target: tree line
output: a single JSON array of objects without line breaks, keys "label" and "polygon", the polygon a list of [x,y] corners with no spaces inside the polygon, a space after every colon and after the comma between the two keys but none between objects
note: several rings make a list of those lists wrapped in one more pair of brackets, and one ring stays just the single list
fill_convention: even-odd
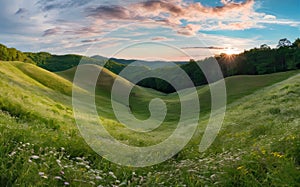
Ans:
[{"label": "tree line", "polygon": [[[190,60],[187,64],[178,65],[189,75],[195,86],[200,86],[208,83],[203,73],[197,63],[208,64],[216,60],[221,68],[224,77],[227,77],[237,75],[259,75],[279,72],[300,69],[300,39],[298,38],[293,43],[285,38],[280,40],[279,40],[277,48],[272,48],[265,44],[262,45],[258,48],[247,50],[242,53],[234,55],[221,54],[214,57],[210,57],[200,61]],[[35,64],[43,68],[53,72],[66,70],[70,68],[75,67],[81,62],[88,64],[95,64],[103,66],[118,75],[127,65],[126,64],[118,63],[118,59],[102,60],[76,55],[54,55],[45,52],[35,53],[24,53],[13,48],[8,48],[5,46],[0,44],[0,60],[7,61],[21,61]],[[167,93],[173,93],[175,90],[170,84],[163,80],[156,78],[148,78],[139,82],[138,85],[155,89]],[[177,75],[175,68],[166,68],[152,69],[145,67],[132,67],[132,78],[141,74],[148,74],[150,77],[153,71],[159,74],[167,74],[173,80]],[[182,89],[190,87],[190,85],[182,85]],[[215,69],[210,69],[210,73],[214,73]]]},{"label": "tree line", "polygon": [[[224,77],[227,77],[237,75],[258,75],[267,74],[286,71],[300,69],[300,38],[296,39],[292,44],[289,40],[285,38],[280,40],[279,41],[277,47],[272,49],[272,48],[265,44],[262,45],[258,48],[247,50],[242,53],[234,55],[228,55],[224,53],[214,57],[210,57],[200,61],[196,61],[192,60],[187,64],[181,65],[181,67],[189,76],[193,82],[195,86],[200,86],[208,83],[203,73],[199,67],[197,63],[210,63],[213,61],[217,60],[222,72]],[[159,79],[153,78],[149,78],[139,83],[141,86],[148,87],[159,90],[166,93],[171,93],[175,91],[175,90],[170,84],[165,81]],[[172,69],[160,70],[164,73],[167,73],[172,76]],[[212,70],[208,73],[213,73],[214,70]]]}]

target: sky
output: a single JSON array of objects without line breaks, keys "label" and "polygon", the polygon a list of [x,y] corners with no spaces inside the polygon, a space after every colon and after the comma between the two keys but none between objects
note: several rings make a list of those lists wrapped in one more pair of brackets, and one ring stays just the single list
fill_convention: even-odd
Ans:
[{"label": "sky", "polygon": [[192,59],[201,59],[221,53],[238,53],[265,44],[275,47],[280,39],[287,38],[293,42],[296,38],[300,37],[300,0],[294,0],[172,0],[151,0],[145,0],[126,1],[116,0],[0,0],[0,43],[24,51],[36,52],[44,51],[56,54],[79,54],[88,56],[97,55],[119,58],[151,60],[165,60],[178,61]]}]

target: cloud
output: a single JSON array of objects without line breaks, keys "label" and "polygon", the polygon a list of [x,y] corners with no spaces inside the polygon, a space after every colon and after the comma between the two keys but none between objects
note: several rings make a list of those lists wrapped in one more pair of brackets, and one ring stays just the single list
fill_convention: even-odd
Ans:
[{"label": "cloud", "polygon": [[168,1],[162,0],[148,0],[143,2],[133,3],[129,3],[126,7],[121,5],[109,5],[85,8],[85,12],[88,17],[106,22],[115,20],[126,22],[154,23],[158,25],[170,27],[171,28],[181,35],[190,36],[195,35],[198,31],[223,30],[241,30],[253,28],[262,28],[266,24],[270,23],[277,24],[285,24],[284,20],[276,22],[276,16],[256,12],[254,8],[255,2],[254,0],[247,0],[243,2],[236,2],[232,0],[221,0],[222,5],[215,7],[205,6],[198,2],[186,2],[182,0],[172,0]]},{"label": "cloud", "polygon": [[150,40],[157,41],[167,41],[169,39],[165,37],[155,37]]},{"label": "cloud", "polygon": [[72,8],[79,7],[87,4],[91,2],[91,0],[67,0],[63,1],[59,0],[39,0],[36,4],[44,11],[50,11],[55,9],[59,9]]},{"label": "cloud", "polygon": [[28,12],[28,10],[24,8],[19,8],[18,11],[16,11],[15,15],[21,15]]},{"label": "cloud", "polygon": [[57,27],[57,28],[48,29],[44,31],[43,36],[44,37],[57,34],[59,31],[60,33],[60,28]]},{"label": "cloud", "polygon": [[[249,0],[215,0],[221,2],[220,6],[208,6],[194,0],[138,0],[134,1],[104,0],[100,1],[96,0],[26,0],[26,2],[15,0],[8,1],[0,1],[0,21],[2,26],[0,32],[3,36],[3,42],[14,42],[16,47],[26,45],[27,50],[36,49],[40,47],[42,49],[57,49],[58,52],[75,48],[82,49],[96,42],[103,43],[98,38],[110,36],[106,38],[126,38],[128,41],[120,40],[114,40],[114,42],[127,43],[146,40],[161,41],[172,41],[183,40],[180,46],[186,44],[191,49],[196,49],[197,43],[193,43],[191,36],[201,35],[202,31],[242,30],[254,28],[269,28],[273,25],[281,25],[285,27],[300,27],[300,22],[296,19],[281,19],[280,15],[276,16],[265,13],[256,9],[259,1]],[[208,41],[208,46],[227,46],[225,44],[237,46],[242,49],[258,44],[252,41],[256,39],[242,40],[241,38],[233,39],[221,36],[216,38],[210,37],[203,38],[204,41]],[[23,35],[33,40],[31,43],[24,40]],[[293,31],[288,31],[291,33],[281,33],[288,34],[291,38]],[[108,44],[105,47],[113,46],[117,44]],[[185,42],[191,39],[190,43]]]},{"label": "cloud", "polygon": [[[150,25],[155,25],[159,27],[167,27],[173,29],[178,35],[189,36],[193,36],[202,31],[229,30],[243,30],[253,28],[264,28],[268,24],[275,24],[295,26],[299,26],[299,22],[288,20],[278,20],[275,16],[257,12],[255,10],[255,0],[238,1],[230,0],[220,0],[222,6],[206,6],[198,2],[179,0],[154,0],[134,1],[121,2],[116,0],[100,5],[94,0],[68,0],[64,1],[56,0],[39,0],[38,4],[43,11],[60,10],[57,20],[71,20],[75,23],[68,24],[64,23],[61,27],[61,33],[69,35],[93,36],[109,32],[123,25],[132,23]],[[57,21],[52,23],[54,27],[62,22]]]},{"label": "cloud", "polygon": [[220,50],[227,49],[224,47],[214,47],[216,46],[204,47],[194,46],[192,47],[183,47],[180,49],[189,49],[187,50],[192,49],[211,49]]},{"label": "cloud", "polygon": [[119,37],[120,38],[114,37],[102,37],[98,38],[93,38],[80,41],[83,43],[90,43],[94,42],[107,43],[116,42],[120,43],[122,41],[127,41],[131,40],[127,38],[123,38]]},{"label": "cloud", "polygon": [[275,20],[276,18],[276,16],[272,15],[265,15],[263,18],[263,19],[268,20]]},{"label": "cloud", "polygon": [[130,16],[131,12],[129,10],[121,6],[114,5],[112,6],[99,6],[95,8],[87,8],[86,11],[88,14],[88,16],[104,19],[132,19],[135,17],[131,15]]},{"label": "cloud", "polygon": [[195,34],[199,29],[200,31],[201,26],[197,25],[189,24],[185,26],[178,29],[177,32],[177,33],[182,35],[191,36],[195,35]]},{"label": "cloud", "polygon": [[168,12],[169,13],[175,16],[178,16],[184,14],[184,10],[183,9],[180,5],[174,4],[173,4],[172,0],[171,2],[165,1],[145,1],[145,2],[138,4],[140,10],[141,9],[146,10],[152,13]]},{"label": "cloud", "polygon": [[63,33],[63,34],[68,35],[80,35],[84,37],[94,36],[98,36],[98,35],[103,33],[102,30],[93,26],[85,26],[87,27],[71,28],[73,27],[66,29]]},{"label": "cloud", "polygon": [[98,38],[94,39],[88,39],[80,41],[83,43],[91,43],[101,41],[101,39],[96,39]]}]

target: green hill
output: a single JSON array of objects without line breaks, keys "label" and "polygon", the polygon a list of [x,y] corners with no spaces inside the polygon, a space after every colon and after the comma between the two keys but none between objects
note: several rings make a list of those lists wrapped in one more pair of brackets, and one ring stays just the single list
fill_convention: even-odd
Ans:
[{"label": "green hill", "polygon": [[104,65],[106,68],[113,72],[118,73],[127,66],[112,60],[99,59],[91,58],[79,55],[72,54],[64,55],[55,55],[45,52],[31,53],[33,52],[22,52],[14,48],[9,48],[4,45],[0,44],[0,60],[5,61],[17,61],[29,63],[34,64],[47,70],[52,72],[63,71],[71,68],[77,66],[80,62],[84,64],[94,64],[102,66]]},{"label": "green hill", "polygon": [[53,55],[49,53],[43,52],[39,52],[41,53],[23,53],[26,55],[31,59],[37,63],[37,65],[49,71],[55,72],[62,71],[75,67],[80,63],[83,64],[93,64],[103,66],[113,72],[118,73],[126,66],[124,65],[111,60],[100,60],[83,56],[79,55],[75,55],[71,54],[67,55]]},{"label": "green hill", "polygon": [[[196,86],[201,86],[207,84],[207,81],[202,71],[199,67],[198,63],[209,64],[217,61],[225,78],[226,77],[241,75],[262,75],[300,69],[300,50],[297,39],[292,46],[283,46],[279,48],[272,49],[263,45],[259,48],[255,48],[237,55],[229,55],[223,54],[198,61],[197,63],[193,60],[188,63],[178,64],[189,76]],[[55,55],[45,52],[32,53],[28,52],[24,53],[13,48],[8,48],[4,45],[0,45],[0,60],[7,61],[20,61],[34,64],[47,70],[53,72],[65,71],[72,68],[76,67],[79,63],[84,64],[91,64],[103,66],[110,71],[118,75],[125,67],[128,67],[128,63],[134,62],[136,60],[127,60],[114,58],[108,59],[99,56],[89,57],[71,54],[65,55]],[[145,66],[139,66],[131,67],[132,77],[143,75],[145,74],[151,76],[153,72],[163,75],[168,75],[172,80],[177,76],[175,68],[166,67],[160,63],[159,68],[151,69],[150,66],[151,62],[143,62]],[[168,82],[155,78],[148,78],[138,83],[139,86],[150,88],[166,93],[172,93],[176,91]],[[182,89],[189,88],[191,85],[181,85]]]},{"label": "green hill", "polygon": [[4,45],[0,44],[0,60],[5,61],[20,61],[30,63],[34,63],[32,64],[36,63],[30,58],[26,55],[20,51],[14,48],[8,48]]},{"label": "green hill", "polygon": [[[118,75],[115,74],[107,69],[97,65],[87,64],[83,65],[81,65],[81,68],[84,69],[87,73],[88,74],[92,74],[97,72],[98,71],[100,72],[101,70],[101,73],[98,79],[98,83],[97,86],[102,89],[105,90],[110,91],[113,84]],[[73,82],[74,76],[77,69],[77,67],[76,67],[60,72],[58,72],[56,74],[61,76],[70,81]],[[131,83],[125,79],[121,78],[122,81],[124,85],[130,85],[133,83]]]},{"label": "green hill", "polygon": [[[161,184],[167,186],[202,186],[206,185],[235,186],[247,186],[284,185],[299,186],[299,146],[300,141],[299,130],[299,101],[300,86],[299,71],[295,71],[259,76],[240,76],[226,78],[229,105],[223,127],[214,144],[204,153],[198,153],[199,141],[203,133],[209,112],[209,91],[207,85],[197,88],[203,111],[197,132],[187,147],[175,157],[165,162],[155,166],[143,168],[122,167],[111,163],[100,157],[88,147],[77,130],[72,111],[71,82],[75,68],[56,74],[47,71],[33,65],[19,62],[0,62],[0,154],[0,186],[20,185],[31,186],[62,186],[66,182],[73,186],[91,186],[98,185],[109,186],[122,184],[149,186]],[[138,146],[148,146],[162,141],[170,135],[174,129],[180,112],[180,107],[177,94],[164,94],[153,90],[135,86],[130,98],[133,114],[138,118],[144,119],[149,116],[148,105],[150,100],[158,97],[166,101],[169,110],[165,121],[161,127],[149,133],[139,133],[128,130],[123,125],[116,122],[110,103],[109,88],[116,75],[103,68],[105,83],[97,85],[96,100],[97,108],[100,118],[111,135],[123,143]],[[100,67],[93,65],[85,65],[87,69],[93,70]],[[190,90],[181,90],[188,95]],[[79,92],[86,92],[80,88],[77,88]],[[124,79],[124,85],[129,83]]]}]

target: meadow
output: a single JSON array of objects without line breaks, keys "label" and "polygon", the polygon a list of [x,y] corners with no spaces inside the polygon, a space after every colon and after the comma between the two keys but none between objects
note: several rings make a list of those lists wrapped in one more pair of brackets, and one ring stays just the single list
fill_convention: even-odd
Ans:
[{"label": "meadow", "polygon": [[[0,174],[0,186],[146,186],[291,186],[300,186],[300,150],[299,115],[300,77],[299,70],[263,75],[232,76],[226,79],[228,104],[225,119],[221,130],[211,147],[201,154],[198,150],[199,143],[204,132],[210,111],[210,94],[208,86],[197,87],[201,105],[200,121],[197,130],[189,144],[177,155],[163,163],[145,168],[139,168],[120,166],[112,163],[101,157],[88,146],[77,129],[73,115],[72,102],[72,84],[75,68],[56,73],[49,72],[34,65],[20,62],[0,62]],[[152,145],[163,140],[171,134],[178,120],[180,105],[177,94],[166,94],[150,89],[137,86],[132,91],[130,101],[134,115],[138,118],[145,119],[149,117],[148,104],[151,99],[160,98],[166,102],[168,113],[165,121],[161,127],[148,134],[141,134],[132,132],[116,121],[110,101],[110,94],[111,84],[117,75],[104,69],[97,84],[96,97],[97,110],[104,125],[111,135],[120,141],[130,145],[141,146]],[[76,87],[76,92],[86,92],[83,88]],[[85,65],[89,68],[101,68],[94,65]],[[189,95],[189,89],[182,91]],[[129,84],[124,78],[124,85]]]}]

